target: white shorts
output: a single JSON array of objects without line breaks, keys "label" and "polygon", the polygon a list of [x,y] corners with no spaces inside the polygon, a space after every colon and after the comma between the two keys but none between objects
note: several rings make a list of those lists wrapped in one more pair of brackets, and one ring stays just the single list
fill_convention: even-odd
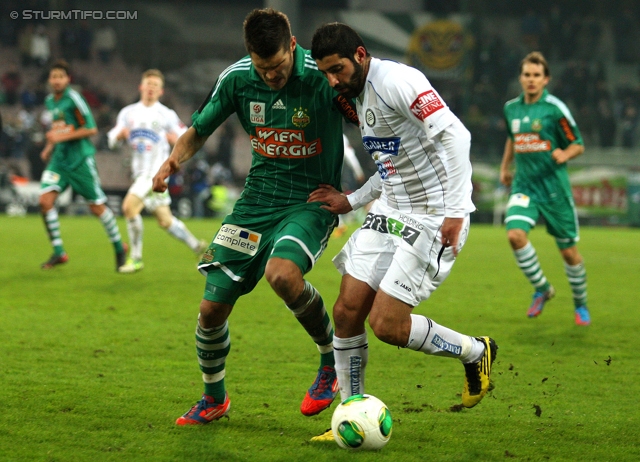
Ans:
[{"label": "white shorts", "polygon": [[168,189],[161,193],[152,191],[153,181],[152,177],[141,176],[137,178],[128,190],[128,194],[134,195],[143,201],[144,207],[150,212],[154,212],[158,206],[167,206],[171,204],[171,198]]},{"label": "white shorts", "polygon": [[[431,294],[448,276],[455,261],[452,247],[444,248],[441,243],[440,229],[444,220],[444,216],[429,216],[402,213],[376,201],[370,210],[361,228],[355,231],[343,248],[333,259],[333,263],[342,275],[347,274],[366,283],[375,290],[381,289],[386,293],[412,306],[417,306],[420,302],[429,298]],[[470,221],[467,214],[459,237],[458,251],[461,250],[468,236]]]}]

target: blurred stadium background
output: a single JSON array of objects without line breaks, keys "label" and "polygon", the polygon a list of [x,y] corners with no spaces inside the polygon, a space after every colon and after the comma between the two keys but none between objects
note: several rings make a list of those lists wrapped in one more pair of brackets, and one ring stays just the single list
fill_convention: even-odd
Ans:
[{"label": "blurred stadium background", "polygon": [[[0,140],[0,212],[15,215],[37,211],[38,180],[44,166],[39,158],[47,122],[42,116],[48,63],[62,57],[71,63],[74,85],[88,100],[100,130],[94,141],[98,149],[97,159],[103,185],[115,213],[130,183],[127,155],[107,150],[106,134],[121,107],[137,100],[140,74],[148,67],[162,69],[167,79],[164,103],[175,110],[186,124],[221,71],[246,54],[242,39],[242,21],[250,9],[271,6],[287,13],[299,43],[308,49],[315,28],[326,21],[347,22],[360,32],[373,55],[405,62],[422,70],[472,132],[476,221],[500,223],[507,192],[498,183],[498,170],[506,135],[502,114],[503,103],[521,92],[517,79],[519,62],[528,51],[541,50],[550,61],[552,78],[549,90],[567,103],[578,123],[586,143],[586,154],[571,162],[571,178],[582,224],[640,226],[640,48],[636,46],[640,33],[640,2],[629,0],[610,1],[582,0],[515,2],[508,0],[240,0],[188,1],[4,0],[0,6],[0,112],[3,124]],[[241,187],[251,161],[247,137],[234,117],[213,135],[204,147],[171,182],[175,213],[183,217],[223,214]],[[68,194],[60,197],[60,206],[69,214],[87,213],[81,199]],[[373,174],[373,164],[363,153],[356,130],[346,129],[366,173]],[[69,19],[55,19],[60,14],[68,15]],[[116,19],[104,19],[109,11]]]}]

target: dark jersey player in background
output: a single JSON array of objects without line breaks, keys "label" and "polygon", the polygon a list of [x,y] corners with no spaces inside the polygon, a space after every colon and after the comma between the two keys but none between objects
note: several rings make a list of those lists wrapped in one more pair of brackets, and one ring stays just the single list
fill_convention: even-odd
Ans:
[{"label": "dark jersey player in background", "polygon": [[[220,74],[210,94],[193,117],[193,126],[180,137],[169,158],[160,168],[154,179],[154,191],[164,191],[167,186],[165,180],[198,151],[208,137],[232,114],[236,113],[251,142],[252,163],[243,192],[230,215],[226,216],[198,268],[207,278],[196,331],[197,354],[204,381],[204,394],[201,400],[176,421],[177,425],[204,424],[228,414],[230,401],[225,386],[225,361],[230,349],[228,318],[239,297],[252,291],[263,275],[317,345],[321,358],[316,380],[307,393],[300,408],[304,415],[314,415],[327,408],[338,393],[332,342],[333,328],[321,296],[304,277],[322,254],[337,220],[335,215],[321,208],[319,203],[307,203],[308,196],[319,184],[328,183],[339,189],[343,159],[342,114],[333,100],[337,93],[331,89],[308,52],[298,45],[285,15],[272,9],[253,10],[244,20],[244,39],[249,55],[232,65]],[[269,333],[265,332],[265,348],[269,348]],[[260,316],[260,306],[255,306],[256,315]]]},{"label": "dark jersey player in background", "polygon": [[[531,306],[527,313],[529,317],[540,316],[546,302],[554,296],[555,290],[547,280],[540,266],[535,249],[527,237],[540,215],[544,217],[548,233],[554,237],[563,259],[566,273],[572,290],[576,325],[589,325],[591,321],[587,305],[587,282],[583,259],[576,247],[579,237],[578,220],[567,170],[567,161],[583,153],[584,147],[579,129],[566,105],[546,90],[550,77],[549,67],[543,55],[533,51],[522,60],[520,70],[520,81],[523,91],[521,95],[505,104],[504,111],[508,132],[500,174],[501,183],[511,187],[511,194],[507,206],[505,222],[509,240],[518,265],[535,289]],[[515,159],[515,177],[511,170],[511,164]]]},{"label": "dark jersey player in background", "polygon": [[53,92],[44,101],[51,118],[51,127],[46,136],[47,142],[41,154],[42,161],[49,162],[41,177],[39,202],[45,225],[53,251],[51,257],[41,265],[42,269],[48,270],[68,261],[68,256],[64,248],[60,230],[60,224],[55,202],[59,194],[69,187],[86,199],[91,212],[99,218],[115,250],[116,270],[126,262],[126,252],[114,214],[106,205],[107,198],[101,187],[95,160],[95,148],[89,138],[98,132],[94,119],[87,103],[79,93],[70,87],[70,75],[68,63],[60,59],[51,66],[48,81]]}]

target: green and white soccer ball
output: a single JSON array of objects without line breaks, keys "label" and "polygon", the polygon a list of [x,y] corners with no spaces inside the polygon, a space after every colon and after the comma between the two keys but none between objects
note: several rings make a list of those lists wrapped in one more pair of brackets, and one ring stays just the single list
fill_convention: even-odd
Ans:
[{"label": "green and white soccer ball", "polygon": [[392,419],[390,411],[382,401],[372,395],[358,394],[348,398],[338,405],[333,414],[331,426],[335,440],[340,447],[348,449],[361,450],[378,450],[385,446],[389,440],[392,432]]}]

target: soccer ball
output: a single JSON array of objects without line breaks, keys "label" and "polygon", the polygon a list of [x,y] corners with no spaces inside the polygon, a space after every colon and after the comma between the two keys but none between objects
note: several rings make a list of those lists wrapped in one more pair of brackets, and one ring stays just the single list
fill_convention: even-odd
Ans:
[{"label": "soccer ball", "polygon": [[372,395],[358,394],[348,398],[338,405],[333,414],[331,425],[334,439],[341,448],[360,450],[379,450],[388,442],[392,432],[392,419],[390,411],[382,401]]}]

